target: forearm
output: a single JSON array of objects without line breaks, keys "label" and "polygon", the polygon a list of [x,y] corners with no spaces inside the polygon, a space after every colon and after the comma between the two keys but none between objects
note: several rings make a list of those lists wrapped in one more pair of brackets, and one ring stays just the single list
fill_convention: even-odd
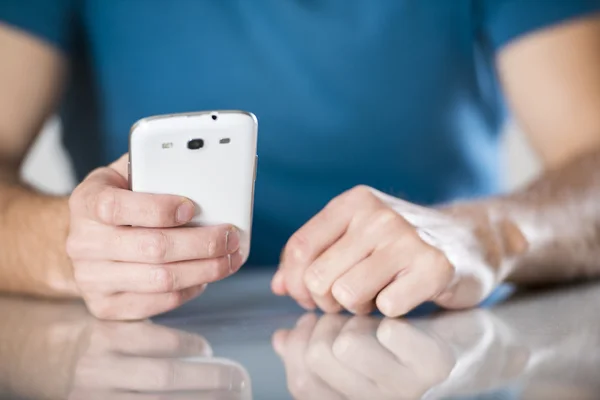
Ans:
[{"label": "forearm", "polygon": [[527,187],[522,190],[506,196],[467,204],[458,204],[451,207],[455,212],[481,216],[485,215],[487,228],[482,229],[487,239],[494,238],[492,245],[500,256],[497,267],[502,269],[500,275],[508,280],[520,283],[540,283],[582,278],[600,275],[600,149],[580,157],[565,165],[547,172]]},{"label": "forearm", "polygon": [[1,183],[0,188],[0,291],[4,292],[57,297],[72,297],[77,295],[77,289],[74,283],[70,261],[66,253],[65,246],[69,223],[68,202],[67,198],[49,196],[41,194],[17,184]]}]

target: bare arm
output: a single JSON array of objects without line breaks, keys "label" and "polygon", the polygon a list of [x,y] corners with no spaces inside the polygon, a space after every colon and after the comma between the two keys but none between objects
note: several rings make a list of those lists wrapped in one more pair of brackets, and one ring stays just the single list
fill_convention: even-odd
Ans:
[{"label": "bare arm", "polygon": [[55,296],[72,296],[78,294],[72,279],[71,265],[64,248],[68,229],[68,208],[67,199],[43,195],[19,183],[19,169],[27,151],[46,120],[56,106],[60,93],[66,66],[63,57],[48,45],[6,25],[0,24],[0,112],[0,291]]},{"label": "bare arm", "polygon": [[[498,68],[507,98],[515,115],[544,164],[546,172],[526,188],[503,198],[457,206],[462,212],[483,211],[488,215],[504,249],[506,272],[509,279],[519,282],[535,283],[593,276],[600,276],[600,18],[591,18],[535,33],[507,46],[498,56]],[[502,229],[508,221],[518,229]]]}]

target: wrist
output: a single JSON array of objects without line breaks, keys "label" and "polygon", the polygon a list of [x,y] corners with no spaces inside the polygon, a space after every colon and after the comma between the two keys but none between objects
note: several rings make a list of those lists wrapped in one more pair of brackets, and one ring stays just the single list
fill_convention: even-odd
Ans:
[{"label": "wrist", "polygon": [[445,206],[440,211],[470,225],[473,233],[481,247],[482,254],[487,264],[495,270],[499,280],[503,280],[512,273],[518,259],[525,255],[529,247],[529,243],[517,223],[509,217],[498,212],[491,203],[458,203]]},{"label": "wrist", "polygon": [[0,237],[3,247],[0,257],[0,291],[47,297],[65,298],[78,296],[78,291],[74,282],[71,262],[66,253],[65,245],[69,227],[69,215],[68,198],[62,197],[46,196],[18,186],[5,187],[3,189],[4,195],[2,201]]}]

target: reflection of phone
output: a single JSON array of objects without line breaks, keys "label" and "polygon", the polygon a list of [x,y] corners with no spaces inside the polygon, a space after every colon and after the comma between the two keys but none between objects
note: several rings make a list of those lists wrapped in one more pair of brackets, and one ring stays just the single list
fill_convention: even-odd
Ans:
[{"label": "reflection of phone", "polygon": [[256,165],[257,121],[253,114],[240,111],[208,111],[199,113],[165,115],[146,118],[134,123],[130,133],[130,149],[129,180],[131,190],[139,192],[180,195],[191,199],[196,205],[196,215],[189,225],[204,226],[230,223],[240,229],[240,249],[245,261],[249,253]]}]

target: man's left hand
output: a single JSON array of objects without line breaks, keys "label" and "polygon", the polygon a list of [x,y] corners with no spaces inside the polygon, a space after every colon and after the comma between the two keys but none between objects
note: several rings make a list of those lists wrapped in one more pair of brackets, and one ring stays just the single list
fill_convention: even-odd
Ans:
[{"label": "man's left hand", "polygon": [[281,265],[272,282],[272,290],[278,295],[290,295],[305,309],[313,309],[317,306],[326,312],[338,312],[344,309],[357,314],[366,314],[377,308],[386,316],[394,317],[402,315],[424,302],[431,301],[448,308],[462,308],[474,306],[487,297],[504,276],[503,270],[508,252],[500,230],[511,230],[511,224],[492,224],[486,213],[480,211],[466,212],[459,208],[434,209],[417,206],[364,186],[358,186],[333,199],[329,204],[291,237],[282,254]]}]

